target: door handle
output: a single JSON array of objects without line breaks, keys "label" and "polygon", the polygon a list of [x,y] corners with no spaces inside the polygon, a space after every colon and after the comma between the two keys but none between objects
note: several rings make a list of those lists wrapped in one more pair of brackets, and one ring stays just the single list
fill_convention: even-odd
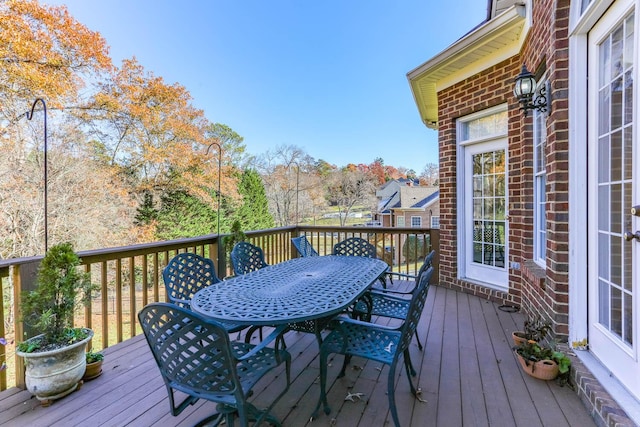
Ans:
[{"label": "door handle", "polygon": [[629,242],[635,239],[635,240],[640,241],[640,230],[639,230],[634,233],[627,231],[623,233],[623,238],[628,242]]}]

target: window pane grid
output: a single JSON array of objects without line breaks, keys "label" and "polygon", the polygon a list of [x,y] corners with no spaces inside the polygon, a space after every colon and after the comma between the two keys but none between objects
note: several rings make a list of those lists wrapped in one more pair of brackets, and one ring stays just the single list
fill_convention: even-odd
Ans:
[{"label": "window pane grid", "polygon": [[633,169],[633,146],[632,142],[633,122],[633,71],[634,31],[632,14],[613,30],[599,46],[599,93],[597,101],[598,113],[598,160],[598,197],[597,201],[598,247],[598,322],[629,346],[633,345],[633,314],[632,257],[631,248],[621,234],[626,230],[632,230],[632,220],[630,210],[633,199],[632,187]]},{"label": "window pane grid", "polygon": [[546,132],[545,114],[536,110],[534,113],[534,127],[533,131],[534,147],[534,163],[535,167],[534,182],[534,246],[533,250],[534,256],[534,261],[541,265],[546,265],[546,164],[545,160]]},{"label": "window pane grid", "polygon": [[498,267],[505,267],[504,247],[505,237],[505,219],[506,209],[505,202],[506,198],[504,185],[505,179],[505,155],[504,150],[476,154],[472,156],[473,176],[472,175],[473,191],[473,262]]}]

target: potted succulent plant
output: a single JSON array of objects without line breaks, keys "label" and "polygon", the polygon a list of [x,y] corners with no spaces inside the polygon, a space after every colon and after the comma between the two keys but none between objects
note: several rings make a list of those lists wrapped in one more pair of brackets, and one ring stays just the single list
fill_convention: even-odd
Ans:
[{"label": "potted succulent plant", "polygon": [[548,380],[554,379],[560,375],[564,378],[568,375],[571,363],[571,360],[562,352],[551,347],[545,346],[540,343],[533,340],[530,340],[515,347],[515,352],[521,366],[525,372],[529,375],[539,379]]},{"label": "potted succulent plant", "polygon": [[516,331],[512,332],[512,338],[516,346],[529,341],[541,342],[545,338],[551,327],[550,323],[542,320],[541,316],[529,317],[524,323],[524,331]]},{"label": "potted succulent plant", "polygon": [[86,369],[84,374],[82,378],[84,382],[85,381],[91,380],[101,375],[102,371],[102,366],[104,358],[103,353],[90,350],[86,352],[85,356],[86,362]]},{"label": "potted succulent plant", "polygon": [[94,332],[87,328],[75,328],[73,323],[75,307],[78,302],[89,303],[94,289],[88,274],[79,271],[80,260],[69,243],[62,243],[49,248],[38,269],[35,289],[24,294],[21,302],[22,318],[25,323],[41,333],[18,344],[16,354],[24,358],[26,369],[26,387],[45,406],[77,389],[82,384],[81,380],[86,368],[85,349]]}]

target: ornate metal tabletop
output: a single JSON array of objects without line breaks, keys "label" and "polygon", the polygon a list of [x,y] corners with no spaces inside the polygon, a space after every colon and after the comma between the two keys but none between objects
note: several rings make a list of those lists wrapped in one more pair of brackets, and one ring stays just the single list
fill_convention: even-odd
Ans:
[{"label": "ornate metal tabletop", "polygon": [[383,261],[371,257],[331,256],[297,258],[263,268],[254,272],[217,283],[197,292],[192,299],[191,304],[193,311],[215,319],[250,325],[275,325],[316,319],[337,314],[354,302],[361,295],[387,270],[388,265]]}]

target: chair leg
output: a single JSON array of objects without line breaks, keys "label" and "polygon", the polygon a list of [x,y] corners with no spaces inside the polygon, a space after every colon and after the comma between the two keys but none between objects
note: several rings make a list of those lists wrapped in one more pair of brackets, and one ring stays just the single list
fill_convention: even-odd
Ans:
[{"label": "chair leg", "polygon": [[344,357],[343,365],[341,370],[339,373],[337,378],[341,378],[345,376],[347,366],[349,365],[352,356],[348,354],[347,353]]},{"label": "chair leg", "polygon": [[417,397],[417,390],[413,382],[412,376],[416,375],[411,364],[409,351],[408,350],[404,350],[404,359],[405,368],[407,375],[410,387],[411,393],[415,396],[413,397]]},{"label": "chair leg", "polygon": [[259,337],[260,341],[263,341],[263,330],[262,326],[251,326],[247,331],[246,335],[245,336],[245,343],[250,343],[252,337],[254,332],[257,331],[259,332]]},{"label": "chair leg", "polygon": [[312,419],[316,419],[319,415],[319,411],[322,404],[324,411],[327,416],[331,411],[330,406],[329,408],[326,392],[327,363],[328,354],[320,350],[320,356],[319,360],[320,366],[320,394],[318,402],[316,407],[312,415]]},{"label": "chair leg", "polygon": [[391,364],[389,368],[388,383],[388,393],[389,406],[392,416],[392,418],[396,427],[400,427],[397,410],[395,403],[395,368],[396,368],[395,364]]},{"label": "chair leg", "polygon": [[416,342],[417,340],[419,350],[423,351],[423,346],[421,342],[420,341],[418,334],[417,327],[415,333]]},{"label": "chair leg", "polygon": [[417,373],[414,368],[409,354],[407,351],[405,359],[405,364],[409,370],[410,375],[414,377],[418,374]]}]

